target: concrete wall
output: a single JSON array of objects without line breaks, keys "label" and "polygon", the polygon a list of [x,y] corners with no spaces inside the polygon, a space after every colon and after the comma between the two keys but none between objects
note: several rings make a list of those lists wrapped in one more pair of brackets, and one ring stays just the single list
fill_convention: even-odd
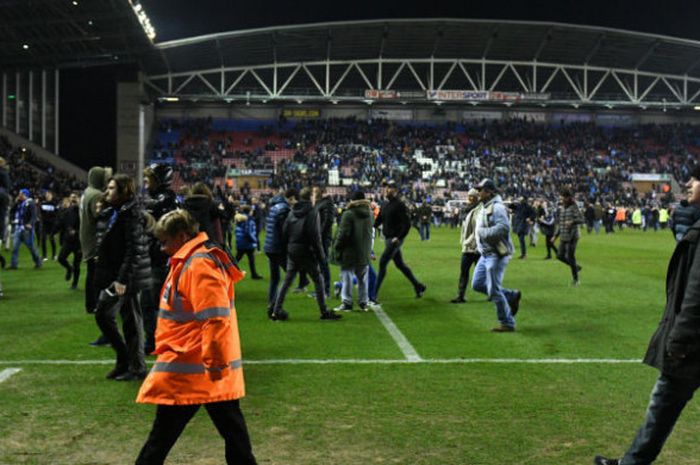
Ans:
[{"label": "concrete wall", "polygon": [[[140,139],[141,121],[140,112],[144,95],[142,85],[138,82],[119,82],[117,86],[117,143],[116,172],[128,174],[135,177],[140,185],[143,168],[143,159],[140,155]],[[146,119],[144,114],[144,128]]]}]

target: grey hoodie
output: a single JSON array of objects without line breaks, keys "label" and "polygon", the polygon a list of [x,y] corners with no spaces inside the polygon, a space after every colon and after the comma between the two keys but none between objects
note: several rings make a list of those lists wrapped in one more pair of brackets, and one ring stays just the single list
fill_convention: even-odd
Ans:
[{"label": "grey hoodie", "polygon": [[95,257],[97,250],[96,228],[97,218],[97,203],[105,190],[109,180],[112,176],[112,169],[109,167],[92,167],[88,173],[88,186],[81,197],[79,213],[80,219],[80,239],[83,257],[86,261]]},{"label": "grey hoodie", "polygon": [[476,223],[476,229],[477,249],[482,256],[495,255],[502,257],[513,254],[514,248],[511,238],[511,228],[507,210],[499,194],[495,196],[483,204]]}]

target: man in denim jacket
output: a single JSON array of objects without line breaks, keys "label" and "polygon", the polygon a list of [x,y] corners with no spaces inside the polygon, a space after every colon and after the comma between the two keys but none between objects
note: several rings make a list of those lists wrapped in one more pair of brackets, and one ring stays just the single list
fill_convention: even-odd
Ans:
[{"label": "man in denim jacket", "polygon": [[481,256],[476,266],[472,282],[472,287],[475,291],[487,294],[496,307],[497,315],[500,324],[492,329],[493,332],[515,332],[515,316],[518,312],[521,295],[519,290],[503,289],[502,282],[506,267],[509,262],[514,249],[511,237],[511,229],[507,210],[497,190],[494,181],[488,178],[483,180],[476,186],[483,206],[476,223],[476,230],[477,248]]}]

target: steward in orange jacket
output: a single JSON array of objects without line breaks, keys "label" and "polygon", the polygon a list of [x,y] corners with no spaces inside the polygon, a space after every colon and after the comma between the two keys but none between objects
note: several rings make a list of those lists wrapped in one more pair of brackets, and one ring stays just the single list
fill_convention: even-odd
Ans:
[{"label": "steward in orange jacket", "polygon": [[238,328],[234,304],[234,284],[245,276],[234,264],[229,254],[208,239],[207,233],[197,233],[197,224],[188,212],[177,210],[165,215],[158,221],[154,233],[161,243],[162,250],[170,256],[170,270],[161,293],[156,336],[156,353],[158,358],[138,393],[137,402],[157,404],[156,418],[151,433],[136,462],[137,465],[162,464],[170,450],[189,421],[203,404],[226,443],[226,460],[228,464],[255,464],[245,422],[238,401],[245,393]]}]

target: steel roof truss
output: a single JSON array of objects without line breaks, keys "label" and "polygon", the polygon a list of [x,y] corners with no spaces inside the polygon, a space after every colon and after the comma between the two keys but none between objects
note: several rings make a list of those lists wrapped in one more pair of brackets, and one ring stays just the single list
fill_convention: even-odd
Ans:
[{"label": "steel roof truss", "polygon": [[561,66],[557,66],[554,70],[540,90],[542,93],[546,92],[549,86],[553,80],[556,76],[557,73],[561,70]]},{"label": "steel roof truss", "polygon": [[645,99],[648,94],[658,82],[661,78],[657,76],[654,80],[641,95],[640,97],[639,95],[638,101],[642,101]]},{"label": "steel roof truss", "polygon": [[489,91],[493,91],[503,76],[510,65],[508,62],[507,64],[503,65],[502,69],[501,70],[489,88]]},{"label": "steel roof truss", "polygon": [[635,102],[635,98],[632,92],[629,88],[628,85],[621,80],[616,71],[612,71],[612,75],[623,91],[626,94],[630,101]]},{"label": "steel roof truss", "polygon": [[321,96],[326,96],[326,94],[316,78],[310,71],[306,65],[302,65],[302,67],[318,90]]},{"label": "steel roof truss", "polygon": [[329,95],[329,96],[333,96],[346,77],[354,66],[354,63],[350,63],[345,70],[336,83]]},{"label": "steel roof truss", "polygon": [[417,82],[423,90],[426,90],[426,87],[415,70],[413,66],[410,62],[406,62],[406,64],[413,75]]},{"label": "steel roof truss", "polygon": [[608,77],[612,71],[608,70],[605,73],[598,82],[597,84],[592,91],[587,97],[586,101],[591,101],[595,95],[602,86],[602,85]]},{"label": "steel roof truss", "polygon": [[354,65],[367,85],[368,89],[372,89],[373,87],[370,81],[362,69],[357,62]]},{"label": "steel roof truss", "polygon": [[301,64],[296,66],[290,75],[277,92],[275,96],[280,96],[291,82],[296,75],[300,70],[301,70],[302,66]]},{"label": "steel roof truss", "polygon": [[562,66],[561,71],[562,73],[565,77],[571,86],[572,88],[581,100],[583,100],[584,96],[579,86],[573,80],[569,74],[569,72],[563,67]]},{"label": "steel roof truss", "polygon": [[224,95],[228,96],[229,95],[230,95],[232,90],[236,87],[249,71],[249,70],[245,69],[241,73],[234,81],[225,92]]},{"label": "steel roof truss", "polygon": [[462,62],[458,62],[458,65],[472,86],[472,90],[478,90],[478,88],[476,84],[473,80]]},{"label": "steel roof truss", "polygon": [[689,98],[687,103],[693,103],[698,96],[700,96],[700,90],[699,90],[695,93]]},{"label": "steel roof truss", "polygon": [[180,91],[190,82],[194,79],[197,74],[192,74],[175,90],[174,94],[179,94]]},{"label": "steel roof truss", "polygon": [[525,83],[520,74],[516,69],[512,63],[509,66],[513,72],[515,76],[525,92],[529,92],[530,90],[528,86]]},{"label": "steel roof truss", "polygon": [[258,81],[268,94],[269,97],[273,97],[274,95],[264,81],[258,74],[255,70],[256,69],[250,69],[250,72],[257,81]]},{"label": "steel roof truss", "polygon": [[197,74],[196,76],[209,88],[210,88],[215,95],[221,95],[221,93],[201,74]]},{"label": "steel roof truss", "polygon": [[440,83],[437,90],[442,90],[443,87],[451,75],[453,71],[457,66],[458,62],[456,61],[454,62],[453,62],[451,66]]},{"label": "steel roof truss", "polygon": [[661,79],[671,91],[678,100],[681,103],[685,103],[683,97],[678,89],[677,89],[666,79],[667,78],[662,76]]},{"label": "steel roof truss", "polygon": [[387,90],[391,89],[392,86],[395,81],[406,64],[406,62],[402,61],[399,67],[396,71],[386,87]]}]

